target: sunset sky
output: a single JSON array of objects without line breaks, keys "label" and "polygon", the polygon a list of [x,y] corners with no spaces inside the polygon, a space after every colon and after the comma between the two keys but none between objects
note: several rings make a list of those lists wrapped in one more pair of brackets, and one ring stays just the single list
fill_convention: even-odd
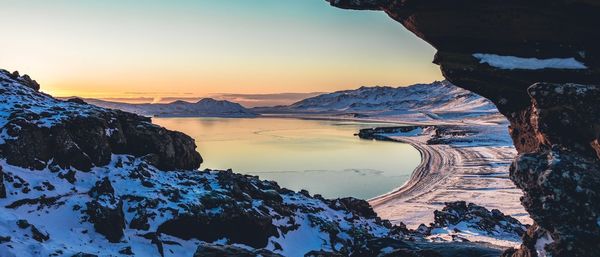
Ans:
[{"label": "sunset sky", "polygon": [[434,53],[433,48],[417,38],[381,12],[352,12],[331,7],[323,0],[240,0],[156,1],[74,1],[10,1],[3,1],[0,13],[2,28],[0,44],[0,68],[28,73],[42,85],[42,90],[56,96],[109,97],[177,97],[206,96],[219,93],[257,94],[291,92],[323,92],[374,85],[386,85],[399,86],[442,79],[438,67],[430,63]]}]

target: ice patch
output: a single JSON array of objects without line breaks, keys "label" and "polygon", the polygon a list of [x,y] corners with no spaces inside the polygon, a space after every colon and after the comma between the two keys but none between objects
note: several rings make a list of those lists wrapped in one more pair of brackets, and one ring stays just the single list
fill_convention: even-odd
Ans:
[{"label": "ice patch", "polygon": [[529,58],[510,56],[504,56],[493,54],[474,53],[473,56],[481,61],[479,63],[486,63],[491,66],[502,69],[506,69],[510,70],[517,69],[535,70],[542,69],[588,69],[585,65],[574,58],[551,58],[547,59]]}]

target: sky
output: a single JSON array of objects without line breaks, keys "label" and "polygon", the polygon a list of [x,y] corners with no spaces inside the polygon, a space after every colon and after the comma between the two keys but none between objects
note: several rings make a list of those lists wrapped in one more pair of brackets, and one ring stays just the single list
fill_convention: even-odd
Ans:
[{"label": "sky", "polygon": [[75,96],[101,98],[148,98],[167,97],[184,98],[223,94],[263,94],[324,92],[378,85],[400,86],[443,79],[439,68],[431,62],[435,50],[381,12],[343,10],[332,7],[323,0],[180,0],[158,1],[106,0],[100,1],[78,0],[31,0],[27,1],[5,0],[0,9],[1,38],[0,43],[0,68],[28,74],[40,83],[43,91],[56,96]]}]

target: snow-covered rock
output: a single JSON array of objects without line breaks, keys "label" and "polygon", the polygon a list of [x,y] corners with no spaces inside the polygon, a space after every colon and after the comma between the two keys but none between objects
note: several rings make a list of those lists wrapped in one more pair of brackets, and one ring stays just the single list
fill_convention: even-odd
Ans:
[{"label": "snow-covered rock", "polygon": [[129,154],[139,157],[145,157],[160,169],[193,169],[198,168],[203,158],[195,151],[196,145],[192,138],[182,133],[167,130],[151,123],[149,118],[116,110],[106,109],[76,101],[62,101],[40,92],[30,85],[32,80],[25,76],[19,77],[4,70],[0,70],[0,157],[5,159],[9,164],[41,170],[47,167],[75,168],[81,170],[88,170],[94,166],[103,166],[110,162],[112,154]]},{"label": "snow-covered rock", "polygon": [[430,238],[435,239],[442,239],[447,238],[451,240],[465,241],[466,240],[478,240],[487,241],[491,238],[497,242],[502,240],[514,243],[507,246],[514,246],[520,244],[522,235],[526,232],[527,227],[511,216],[505,215],[497,209],[489,210],[481,206],[471,203],[467,203],[463,201],[452,202],[445,203],[445,207],[441,210],[434,211],[434,222],[429,229]]},{"label": "snow-covered rock", "polygon": [[106,101],[95,99],[85,99],[86,102],[95,105],[106,108],[116,109],[141,115],[148,116],[179,117],[257,117],[256,113],[236,103],[224,100],[217,100],[210,98],[205,98],[193,103],[179,100],[174,102],[165,104],[159,103],[134,104]]}]

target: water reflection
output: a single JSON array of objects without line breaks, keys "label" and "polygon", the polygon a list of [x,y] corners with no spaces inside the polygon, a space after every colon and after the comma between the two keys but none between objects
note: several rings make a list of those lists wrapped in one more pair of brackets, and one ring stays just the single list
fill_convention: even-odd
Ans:
[{"label": "water reflection", "polygon": [[232,168],[234,172],[257,175],[264,179],[277,181],[281,186],[295,190],[306,189],[313,193],[318,193],[329,198],[351,196],[366,199],[385,193],[403,184],[420,161],[420,154],[409,145],[399,143],[361,140],[352,135],[359,129],[381,125],[370,123],[271,118],[230,119],[222,118],[153,118],[153,122],[170,129],[183,132],[196,139],[198,150],[205,160],[201,168],[222,169]]}]

